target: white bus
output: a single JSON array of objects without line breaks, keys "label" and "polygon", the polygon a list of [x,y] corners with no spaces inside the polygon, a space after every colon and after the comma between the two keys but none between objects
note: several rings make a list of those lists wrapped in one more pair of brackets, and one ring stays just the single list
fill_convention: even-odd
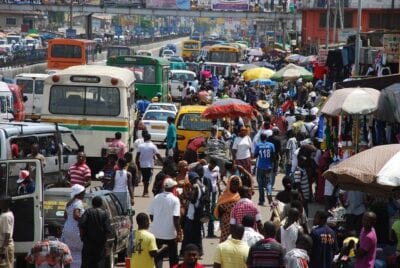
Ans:
[{"label": "white bus", "polygon": [[128,69],[108,66],[88,65],[82,65],[80,66],[74,66],[57,72],[49,76],[45,81],[44,94],[41,119],[42,122],[56,122],[60,125],[72,129],[80,144],[84,146],[84,150],[87,156],[87,161],[93,172],[99,170],[103,164],[101,158],[106,156],[109,144],[113,139],[116,132],[122,133],[122,141],[127,145],[128,149],[132,148],[133,142],[133,138],[135,102],[134,97],[135,93],[134,82],[135,80],[133,72]]},{"label": "white bus", "polygon": [[39,73],[24,73],[18,74],[15,78],[15,83],[22,88],[23,95],[27,97],[25,104],[25,118],[27,119],[36,120],[40,119],[42,103],[43,92],[44,86],[44,80],[50,75]]}]

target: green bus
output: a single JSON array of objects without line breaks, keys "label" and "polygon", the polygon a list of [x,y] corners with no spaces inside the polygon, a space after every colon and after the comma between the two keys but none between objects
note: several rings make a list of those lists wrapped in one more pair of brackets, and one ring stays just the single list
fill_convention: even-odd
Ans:
[{"label": "green bus", "polygon": [[135,80],[136,94],[137,98],[141,97],[145,97],[149,100],[156,96],[159,92],[162,96],[160,101],[166,102],[168,97],[168,85],[170,66],[169,61],[163,58],[146,56],[132,55],[128,56],[120,56],[112,57],[107,59],[107,65],[128,68],[134,72]]}]

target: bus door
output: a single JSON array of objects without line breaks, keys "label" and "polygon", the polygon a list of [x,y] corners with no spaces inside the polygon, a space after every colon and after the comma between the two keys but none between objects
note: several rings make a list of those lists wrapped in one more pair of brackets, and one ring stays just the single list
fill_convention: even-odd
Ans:
[{"label": "bus door", "polygon": [[19,78],[17,76],[16,80],[16,84],[21,87],[23,95],[27,97],[27,101],[25,103],[25,113],[28,115],[35,115],[39,116],[41,113],[41,105],[43,94],[44,83],[44,79],[36,78],[27,78],[23,77]]},{"label": "bus door", "polygon": [[[0,161],[0,195],[9,198],[11,202],[11,210],[14,215],[14,231],[13,236],[15,247],[15,254],[22,253],[26,254],[31,248],[33,243],[43,239],[43,213],[42,209],[43,201],[42,175],[39,160],[35,159],[25,159],[23,160],[8,160]],[[22,183],[17,183],[21,170],[25,170],[29,171],[29,183],[22,187]]]}]

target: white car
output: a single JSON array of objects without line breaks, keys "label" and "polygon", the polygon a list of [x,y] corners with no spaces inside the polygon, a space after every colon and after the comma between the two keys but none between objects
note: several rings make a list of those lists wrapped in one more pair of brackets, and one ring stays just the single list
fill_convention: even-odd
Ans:
[{"label": "white car", "polygon": [[138,50],[136,53],[136,55],[143,56],[150,56],[151,58],[152,54],[151,51],[147,50]]},{"label": "white car", "polygon": [[[142,121],[138,124],[141,125],[138,129],[143,129],[143,128],[147,130],[151,136],[151,140],[154,142],[158,142],[162,143],[166,137],[168,125],[167,118],[171,116],[171,117],[175,118],[176,113],[172,111],[162,110],[146,110],[142,118]],[[140,138],[142,135],[142,130],[139,130],[138,135]]]},{"label": "white car", "polygon": [[165,51],[164,49],[161,55],[162,57],[169,60],[171,57],[172,56],[176,54],[171,50],[166,49]]},{"label": "white car", "polygon": [[146,111],[153,110],[163,110],[175,112],[175,115],[178,111],[178,109],[175,104],[171,103],[153,103],[149,104],[146,110]]},{"label": "white car", "polygon": [[185,70],[171,70],[170,73],[170,93],[173,101],[179,101],[182,99],[182,95],[183,83],[184,81],[191,82],[192,82],[192,86],[197,90],[198,82],[196,78],[196,73],[191,71]]}]

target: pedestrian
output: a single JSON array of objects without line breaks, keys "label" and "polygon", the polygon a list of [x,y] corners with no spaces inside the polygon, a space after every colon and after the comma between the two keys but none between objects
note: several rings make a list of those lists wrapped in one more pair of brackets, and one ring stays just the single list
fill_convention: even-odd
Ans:
[{"label": "pedestrian", "polygon": [[303,231],[302,227],[300,226],[298,222],[300,215],[298,209],[294,208],[291,208],[288,213],[288,218],[286,222],[283,226],[281,226],[277,234],[277,241],[279,241],[286,250],[287,252],[295,248],[296,242],[300,233],[304,232]]},{"label": "pedestrian", "polygon": [[77,162],[70,167],[68,171],[67,178],[71,186],[78,184],[83,186],[86,187],[90,185],[91,175],[91,169],[87,166],[86,161],[86,157],[85,153],[81,151],[82,152],[78,152],[77,157]]},{"label": "pedestrian", "polygon": [[359,245],[356,251],[356,259],[354,267],[357,268],[374,268],[376,258],[377,244],[377,238],[375,230],[373,227],[376,222],[376,214],[373,212],[365,212],[362,218],[362,227],[361,232],[359,238]]},{"label": "pedestrian", "polygon": [[264,223],[263,230],[264,238],[260,240],[250,247],[247,263],[247,268],[275,268],[284,267],[284,263],[285,251],[284,247],[278,242],[275,239],[276,234],[276,230],[275,225],[271,222],[268,221]]},{"label": "pedestrian", "polygon": [[226,181],[225,183],[224,178],[228,179],[232,176],[239,176],[241,179],[243,185],[248,187],[252,189],[253,190],[254,189],[254,185],[251,173],[246,170],[240,165],[236,165],[233,161],[229,160],[224,163],[224,169],[221,175],[223,184],[226,185]]},{"label": "pedestrian", "polygon": [[270,181],[271,187],[270,185],[271,190],[273,188],[275,183],[275,179],[277,174],[280,162],[282,158],[282,141],[280,135],[279,128],[274,126],[273,128],[272,126],[272,134],[274,135],[267,135],[267,141],[272,143],[274,146],[275,151],[273,164],[272,171],[270,174]]},{"label": "pedestrian", "polygon": [[272,202],[272,191],[271,172],[273,172],[273,168],[275,160],[275,147],[272,143],[267,141],[267,136],[264,132],[260,136],[260,141],[255,146],[254,153],[253,157],[257,159],[256,164],[256,170],[257,180],[259,192],[259,200],[258,205],[263,206],[265,201],[265,190],[266,192],[269,204],[273,203]]},{"label": "pedestrian", "polygon": [[214,268],[245,268],[249,251],[249,247],[242,239],[244,233],[244,229],[243,225],[239,224],[234,224],[230,226],[230,232],[232,237],[225,241],[219,244],[215,252],[214,259]]},{"label": "pedestrian", "polygon": [[[180,205],[178,197],[174,196],[172,192],[177,185],[176,181],[171,178],[164,179],[164,191],[156,195],[154,199],[150,204],[149,213],[151,221],[150,232],[153,233],[156,238],[156,242],[158,249],[164,244],[168,246],[168,254],[170,267],[178,263],[178,254],[177,243],[182,240],[182,232],[180,226]],[[156,268],[162,268],[163,256],[165,254],[160,254],[155,258]]]},{"label": "pedestrian", "polygon": [[293,159],[295,156],[295,151],[297,150],[298,146],[297,138],[296,137],[293,131],[294,130],[290,130],[286,133],[288,138],[286,143],[285,154],[285,174],[286,176],[290,176],[292,172],[291,173],[292,167],[292,163]]},{"label": "pedestrian", "polygon": [[250,174],[251,172],[251,151],[253,147],[253,144],[251,139],[247,134],[247,130],[244,126],[240,128],[239,136],[235,138],[232,148],[232,154],[233,160],[235,160],[237,164],[243,166]]},{"label": "pedestrian", "polygon": [[109,213],[103,208],[103,199],[99,196],[95,196],[92,200],[92,207],[87,209],[83,214],[79,221],[79,226],[81,238],[83,242],[82,257],[82,264],[81,268],[102,268],[105,266],[106,246],[107,238],[113,235]]},{"label": "pedestrian", "polygon": [[133,187],[138,186],[138,181],[139,183],[138,176],[138,171],[136,166],[133,160],[133,155],[131,152],[127,152],[126,154],[125,152],[123,159],[124,157],[127,162],[127,165],[125,169],[132,175],[132,183]]},{"label": "pedestrian", "polygon": [[[204,198],[205,192],[204,185],[199,181],[200,177],[197,173],[193,171],[189,173],[189,180],[191,185],[191,189],[187,194],[187,210],[186,215],[183,222],[184,222],[182,247],[182,251],[187,244],[194,244],[198,247],[200,251],[200,255],[203,255],[202,238],[201,229],[202,231],[202,226],[201,217],[203,217],[204,206],[205,204],[201,202],[206,199]],[[181,253],[183,256],[183,250]]]},{"label": "pedestrian", "polygon": [[144,142],[139,145],[136,157],[136,165],[140,168],[142,176],[144,187],[142,197],[149,197],[149,192],[148,188],[152,176],[152,172],[154,167],[154,157],[157,157],[159,161],[164,162],[158,150],[157,146],[153,144],[151,140],[151,136],[148,132],[143,135]]},{"label": "pedestrian", "polygon": [[283,203],[287,204],[291,202],[292,190],[292,180],[290,176],[284,176],[282,180],[282,185],[283,183],[284,190],[279,192],[278,193],[275,198],[277,200]]},{"label": "pedestrian", "polygon": [[46,165],[46,160],[45,156],[40,153],[40,148],[38,143],[33,143],[31,147],[31,153],[26,156],[30,159],[36,159],[40,160],[42,168],[44,168]]},{"label": "pedestrian", "polygon": [[183,262],[172,267],[173,268],[205,268],[204,266],[197,262],[200,257],[200,251],[198,247],[196,245],[192,244],[187,244],[183,250]]},{"label": "pedestrian", "polygon": [[330,268],[334,257],[338,250],[336,235],[334,231],[327,225],[327,220],[328,216],[326,212],[320,210],[315,213],[314,219],[314,224],[315,228],[311,232],[311,236],[313,240],[313,245],[310,264],[310,268]]},{"label": "pedestrian", "polygon": [[31,179],[30,174],[28,170],[21,170],[19,176],[18,180],[16,181],[18,185],[17,192],[18,195],[30,194],[34,192],[35,190],[35,182]]},{"label": "pedestrian", "polygon": [[34,244],[31,249],[26,258],[27,262],[31,264],[34,264],[36,268],[45,268],[49,267],[58,268],[69,268],[72,262],[72,258],[71,253],[67,245],[58,240],[61,236],[62,232],[62,225],[56,222],[49,222],[47,228],[49,236],[45,238],[45,239]]},{"label": "pedestrian", "polygon": [[345,211],[346,229],[349,230],[356,230],[358,234],[359,233],[360,233],[362,222],[363,215],[366,211],[366,205],[365,207],[366,199],[366,195],[364,192],[358,191],[347,191],[345,194],[345,203],[346,213]]},{"label": "pedestrian", "polygon": [[240,199],[240,196],[238,192],[239,189],[242,185],[241,180],[239,176],[231,176],[227,183],[227,186],[222,194],[219,198],[215,207],[214,212],[215,217],[220,220],[220,225],[221,233],[220,242],[225,241],[229,235],[230,221],[231,210]]},{"label": "pedestrian", "polygon": [[166,145],[166,157],[172,157],[174,156],[176,147],[177,139],[176,127],[174,123],[175,120],[176,119],[170,116],[167,119],[168,126],[166,138],[165,137]]},{"label": "pedestrian", "polygon": [[255,217],[247,214],[243,217],[242,221],[242,225],[243,225],[245,229],[244,234],[242,240],[244,242],[250,247],[254,245],[255,243],[264,238],[264,237],[261,233],[256,231],[254,227],[256,223]]},{"label": "pedestrian", "polygon": [[80,219],[84,212],[83,200],[85,193],[85,187],[79,184],[76,184],[71,187],[71,198],[66,205],[66,208],[64,212],[64,219],[66,219],[63,230],[61,241],[68,245],[72,255],[73,261],[70,268],[80,268],[82,259],[81,252],[82,252],[83,244],[81,240],[80,233],[78,225]]},{"label": "pedestrian", "polygon": [[255,223],[252,227],[256,230],[261,230],[262,228],[261,214],[258,208],[251,200],[251,194],[250,190],[247,186],[243,186],[239,188],[239,190],[240,200],[236,203],[234,207],[232,208],[230,218],[230,224],[242,224],[243,217],[246,215],[249,215],[255,218]]},{"label": "pedestrian", "polygon": [[184,160],[188,162],[188,164],[190,164],[198,161],[198,150],[206,145],[206,138],[202,136],[198,136],[200,137],[196,137],[190,140],[189,141],[183,157]]},{"label": "pedestrian", "polygon": [[296,243],[296,247],[286,253],[285,258],[285,260],[286,268],[308,268],[310,259],[309,254],[311,251],[313,243],[312,239],[309,235],[305,234],[299,234],[299,236],[297,239]]},{"label": "pedestrian", "polygon": [[135,233],[135,238],[134,249],[131,258],[131,268],[135,268],[139,267],[144,268],[153,268],[155,265],[154,258],[161,252],[167,248],[165,244],[159,249],[157,248],[156,239],[154,235],[150,232],[148,230],[150,224],[150,220],[147,214],[143,213],[139,213],[136,217],[136,221],[139,229]]},{"label": "pedestrian", "polygon": [[122,207],[124,214],[134,205],[134,187],[132,181],[132,177],[131,173],[126,170],[125,168],[127,164],[125,158],[119,158],[117,162],[117,169],[112,179],[113,191],[115,195],[119,200]]},{"label": "pedestrian", "polygon": [[[210,202],[210,207],[211,209],[215,207],[217,195],[218,191],[220,193],[221,191],[219,183],[220,174],[220,170],[216,159],[212,157],[209,162],[208,165],[204,165],[203,168],[204,171],[203,182],[205,177],[207,179],[211,182],[211,188],[213,189],[208,189],[208,191],[207,191],[210,195],[211,196],[207,197]],[[207,234],[208,239],[209,238],[215,238],[214,231],[214,221],[211,216],[208,223]]]},{"label": "pedestrian", "polygon": [[3,264],[5,268],[14,268],[14,243],[13,239],[14,225],[14,214],[10,209],[11,203],[11,199],[3,197],[0,200],[0,208],[1,212],[0,217],[0,253],[2,256],[0,260]]},{"label": "pedestrian", "polygon": [[122,133],[120,132],[116,132],[112,141],[109,145],[108,148],[110,152],[111,153],[116,154],[118,158],[123,158],[125,153],[127,152],[127,147],[123,141],[121,140],[122,136]]}]

